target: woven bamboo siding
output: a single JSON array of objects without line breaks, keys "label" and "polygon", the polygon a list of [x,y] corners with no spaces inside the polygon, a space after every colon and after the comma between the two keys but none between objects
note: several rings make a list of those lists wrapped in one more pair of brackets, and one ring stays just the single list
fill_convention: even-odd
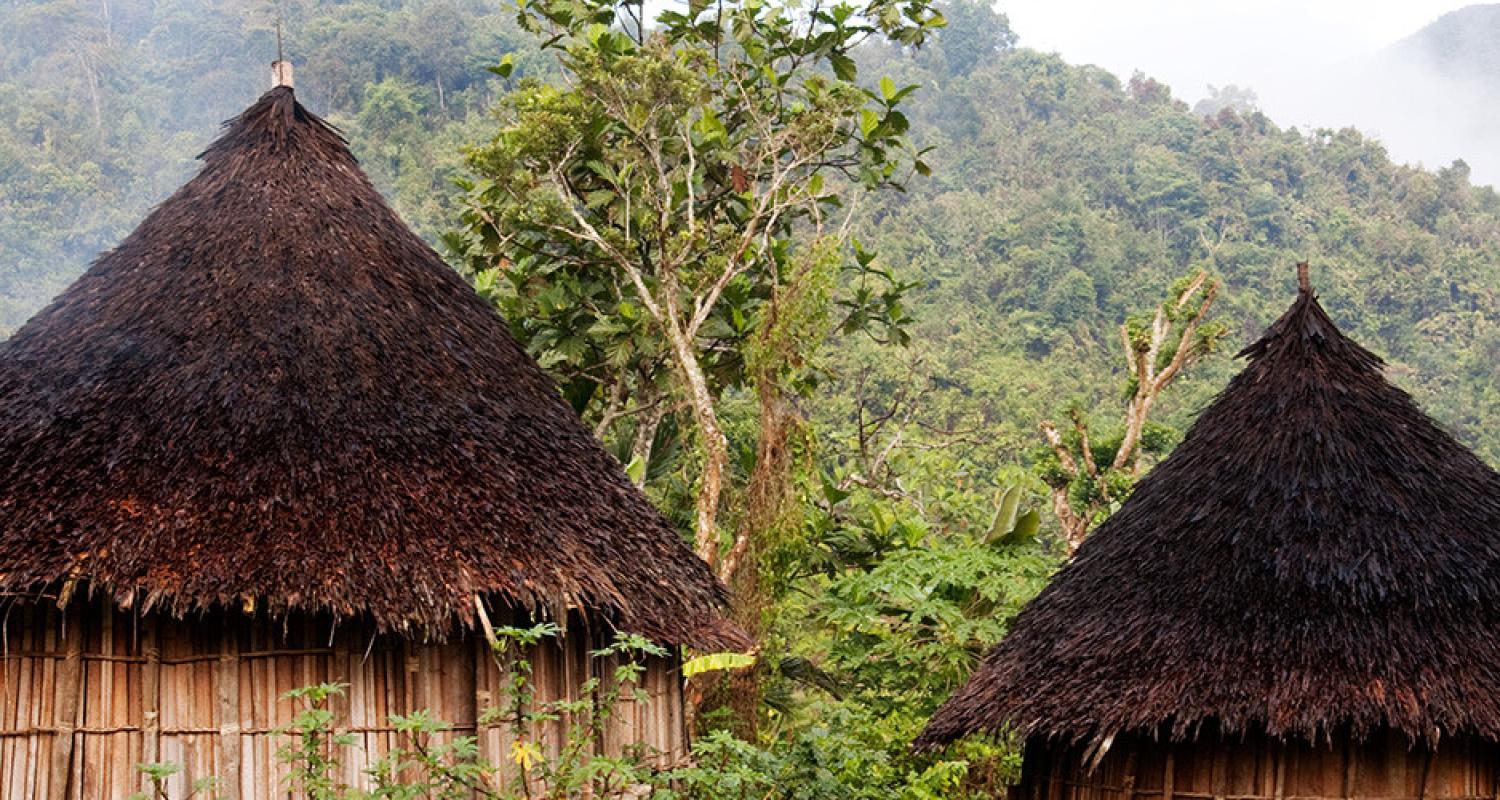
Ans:
[{"label": "woven bamboo siding", "polygon": [[[483,760],[509,768],[511,733],[506,726],[476,728],[483,710],[503,700],[507,681],[486,644],[470,635],[445,644],[423,644],[373,633],[364,625],[305,616],[276,621],[227,615],[178,621],[75,604],[66,614],[51,606],[12,605],[5,616],[3,658],[0,662],[0,796],[7,798],[121,798],[144,786],[135,763],[168,760],[184,767],[168,786],[172,796],[182,796],[195,779],[216,775],[227,798],[285,797],[275,753],[286,740],[272,731],[289,723],[300,708],[281,697],[291,689],[324,682],[348,683],[346,694],[333,702],[337,728],[355,734],[360,745],[341,754],[344,781],[364,786],[364,770],[397,741],[388,716],[422,710],[451,725],[449,735],[478,735]],[[680,676],[674,659],[657,659],[641,680],[651,703],[623,702],[605,729],[599,748],[614,755],[638,744],[675,762],[684,752]],[[594,674],[608,681],[614,665],[589,658],[589,651],[605,643],[604,636],[575,623],[563,641],[544,643],[531,653],[537,699],[576,698],[584,681]],[[566,738],[562,723],[554,723],[530,735],[555,751]]]},{"label": "woven bamboo siding", "polygon": [[1500,797],[1500,744],[1466,737],[1442,740],[1435,750],[1412,745],[1400,734],[1387,732],[1358,744],[1344,736],[1318,746],[1295,742],[1280,742],[1258,735],[1226,742],[1212,737],[1196,743],[1169,744],[1135,737],[1116,743],[1092,771],[1082,748],[1063,748],[1036,740],[1028,748],[1021,782],[1013,791],[1013,800],[1325,800],[1351,798],[1362,800],[1495,800]]}]

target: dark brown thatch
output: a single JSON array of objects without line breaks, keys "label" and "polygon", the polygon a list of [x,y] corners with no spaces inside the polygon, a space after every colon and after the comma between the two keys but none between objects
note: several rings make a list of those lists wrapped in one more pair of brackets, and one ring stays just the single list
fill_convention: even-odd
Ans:
[{"label": "dark brown thatch", "polygon": [[204,169],[0,348],[0,592],[25,593],[79,584],[135,607],[164,607],[178,613],[219,605],[371,615],[383,628],[443,633],[473,619],[476,595],[546,613],[577,606],[658,641],[716,647],[736,645],[741,636],[717,615],[725,594],[714,578],[586,430],[492,309],[399,220],[363,175],[340,135],[278,87],[245,111],[203,155]]},{"label": "dark brown thatch", "polygon": [[1101,742],[1128,730],[1187,738],[1201,728],[1229,736],[1256,730],[1276,737],[1317,738],[1337,730],[1362,736],[1382,726],[1425,740],[1465,733],[1500,739],[1500,476],[1421,413],[1408,395],[1383,380],[1381,360],[1341,334],[1306,287],[1292,307],[1244,355],[1250,363],[1202,414],[1178,448],[1142,480],[1133,494],[1016,620],[1012,631],[932,720],[917,745],[928,748],[974,732],[1013,731],[1023,736]]}]

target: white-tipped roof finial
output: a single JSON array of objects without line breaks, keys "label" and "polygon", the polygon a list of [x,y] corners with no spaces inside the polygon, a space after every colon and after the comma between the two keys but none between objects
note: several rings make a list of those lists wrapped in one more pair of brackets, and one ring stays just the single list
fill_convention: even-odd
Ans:
[{"label": "white-tipped roof finial", "polygon": [[278,60],[272,64],[272,68],[273,88],[278,87],[293,88],[293,68],[291,62],[283,60]]}]

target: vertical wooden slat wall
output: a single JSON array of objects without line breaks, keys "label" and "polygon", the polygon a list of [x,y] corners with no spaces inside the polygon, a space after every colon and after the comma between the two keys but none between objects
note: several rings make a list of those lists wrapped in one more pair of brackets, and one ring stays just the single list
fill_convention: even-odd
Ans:
[{"label": "vertical wooden slat wall", "polygon": [[1036,741],[1028,745],[1021,782],[1011,791],[1012,800],[1346,800],[1497,800],[1500,796],[1500,743],[1463,736],[1445,740],[1435,749],[1409,743],[1405,736],[1388,730],[1358,743],[1343,735],[1317,746],[1252,735],[1223,740],[1210,736],[1194,742],[1170,744],[1141,737],[1122,737],[1093,768],[1086,749]]},{"label": "vertical wooden slat wall", "polygon": [[[134,765],[145,762],[174,762],[183,768],[167,784],[170,796],[185,796],[198,778],[217,777],[223,798],[287,797],[277,751],[288,739],[273,732],[290,724],[301,708],[283,697],[289,690],[324,682],[348,683],[346,693],[332,703],[336,729],[353,734],[358,745],[340,752],[342,779],[351,785],[368,786],[366,770],[398,741],[388,717],[423,710],[450,726],[442,736],[477,735],[481,759],[503,769],[497,780],[510,780],[513,735],[508,723],[478,724],[485,710],[504,701],[509,682],[503,668],[480,637],[463,636],[446,643],[426,643],[376,635],[366,626],[306,616],[274,621],[227,614],[181,620],[109,610],[97,603],[76,603],[63,613],[54,606],[14,603],[4,609],[0,657],[0,798],[122,798],[147,786]],[[643,704],[626,698],[605,725],[595,749],[615,755],[641,745],[665,764],[678,762],[685,750],[680,671],[675,659],[653,659],[640,683],[650,700]],[[537,700],[577,699],[590,675],[608,681],[616,665],[589,656],[604,640],[576,624],[562,640],[543,643],[530,654]],[[528,730],[527,737],[555,753],[566,741],[563,722]]]}]

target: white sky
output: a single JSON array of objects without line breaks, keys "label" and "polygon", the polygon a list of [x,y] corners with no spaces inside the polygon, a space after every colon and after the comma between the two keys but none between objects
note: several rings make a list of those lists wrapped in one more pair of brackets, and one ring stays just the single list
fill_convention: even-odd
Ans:
[{"label": "white sky", "polygon": [[1274,85],[1295,84],[1306,70],[1326,67],[1372,52],[1413,32],[1444,13],[1471,4],[1473,0],[1170,0],[1003,0],[996,7],[1008,15],[1024,46],[1060,53],[1071,61],[1097,64],[1128,77],[1136,68],[1173,85],[1177,95],[1190,101],[1202,95],[1204,83],[1250,85],[1265,95]]},{"label": "white sky", "polygon": [[1206,95],[1205,84],[1247,86],[1257,93],[1260,105],[1279,125],[1355,126],[1383,140],[1395,159],[1439,166],[1461,157],[1469,161],[1479,182],[1500,181],[1500,149],[1493,138],[1467,120],[1422,120],[1413,102],[1429,90],[1428,80],[1414,77],[1407,92],[1386,92],[1360,83],[1359,73],[1366,58],[1448,12],[1472,4],[1473,0],[1002,0],[996,6],[1008,16],[1022,46],[1059,53],[1070,62],[1097,64],[1127,79],[1137,69],[1170,85],[1175,96],[1190,103]]}]

